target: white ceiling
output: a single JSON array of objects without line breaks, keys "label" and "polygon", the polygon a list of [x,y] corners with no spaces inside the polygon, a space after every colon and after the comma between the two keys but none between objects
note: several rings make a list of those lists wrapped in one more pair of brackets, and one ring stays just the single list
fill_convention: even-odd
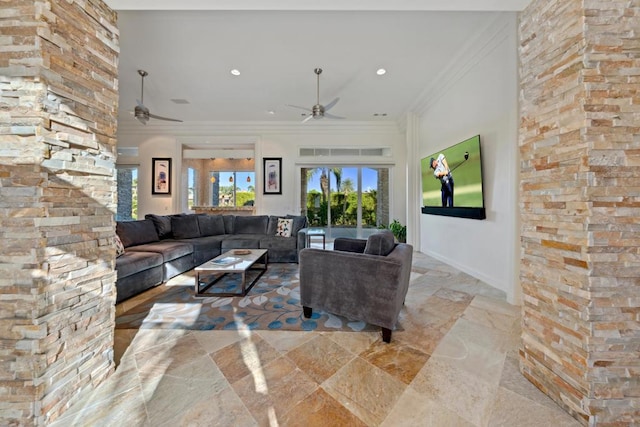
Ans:
[{"label": "white ceiling", "polygon": [[[320,78],[320,104],[326,104],[336,97],[342,98],[330,112],[353,120],[397,120],[425,93],[473,46],[477,36],[491,27],[500,11],[520,11],[530,0],[404,0],[392,2],[397,10],[380,11],[389,3],[381,0],[367,0],[367,10],[348,10],[362,8],[363,0],[324,1],[322,11],[317,2],[282,0],[268,2],[272,10],[251,10],[265,7],[265,0],[203,1],[205,0],[155,1],[106,0],[117,12],[120,37],[119,84],[121,125],[135,120],[131,113],[140,95],[140,77],[136,70],[143,69],[150,73],[145,82],[144,104],[155,114],[191,121],[301,121],[301,111],[285,105],[292,104],[310,108],[316,101],[316,66],[324,70]],[[377,76],[375,72],[380,66],[387,69],[387,75]],[[229,74],[232,68],[240,69],[241,75],[236,77]],[[171,99],[186,99],[190,104],[175,104]]]}]

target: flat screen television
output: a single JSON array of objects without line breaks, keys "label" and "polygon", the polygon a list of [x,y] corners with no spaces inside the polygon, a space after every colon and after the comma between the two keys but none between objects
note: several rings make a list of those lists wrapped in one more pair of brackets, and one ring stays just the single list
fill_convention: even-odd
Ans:
[{"label": "flat screen television", "polygon": [[486,219],[483,190],[480,136],[478,135],[421,159],[422,191],[423,205],[422,214],[440,215],[478,219]]}]

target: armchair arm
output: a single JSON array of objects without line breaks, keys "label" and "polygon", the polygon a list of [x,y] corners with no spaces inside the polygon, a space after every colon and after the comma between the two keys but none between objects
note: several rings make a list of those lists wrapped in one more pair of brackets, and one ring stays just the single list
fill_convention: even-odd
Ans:
[{"label": "armchair arm", "polygon": [[301,304],[306,307],[321,308],[331,313],[342,315],[348,318],[362,320],[370,324],[393,329],[407,292],[411,265],[412,249],[410,245],[398,245],[389,256],[381,256],[335,251],[325,251],[307,248],[300,252],[300,288]]},{"label": "armchair arm", "polygon": [[299,253],[301,249],[305,248],[307,243],[307,237],[306,232],[307,234],[308,228],[306,227],[299,230],[296,237],[296,241],[298,253]]}]

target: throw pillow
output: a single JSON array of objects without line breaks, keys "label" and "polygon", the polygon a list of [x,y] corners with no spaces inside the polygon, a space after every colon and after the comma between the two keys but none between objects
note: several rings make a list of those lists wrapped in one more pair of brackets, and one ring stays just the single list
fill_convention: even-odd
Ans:
[{"label": "throw pillow", "polygon": [[277,236],[286,237],[291,237],[292,227],[293,223],[293,219],[291,219],[279,218],[278,221],[276,234]]},{"label": "throw pillow", "polygon": [[120,238],[125,248],[160,241],[155,227],[152,221],[148,219],[143,220],[125,221],[118,221],[116,224],[116,232]]},{"label": "throw pillow", "polygon": [[119,236],[116,233],[115,238],[115,243],[116,253],[116,257],[118,257],[124,254],[125,253],[125,249],[123,244]]},{"label": "throw pillow", "polygon": [[364,252],[365,254],[385,256],[389,254],[395,247],[394,237],[391,231],[387,230],[373,234],[368,237]]}]

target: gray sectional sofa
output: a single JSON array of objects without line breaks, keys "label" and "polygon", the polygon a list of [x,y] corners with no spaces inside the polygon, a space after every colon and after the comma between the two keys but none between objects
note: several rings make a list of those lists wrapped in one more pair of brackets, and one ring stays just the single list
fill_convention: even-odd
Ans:
[{"label": "gray sectional sofa", "polygon": [[[305,228],[307,224],[306,217],[289,215],[281,216],[269,216],[265,215],[249,216],[193,214],[159,215],[145,215],[145,220],[117,222],[116,231],[125,249],[123,254],[116,258],[117,287],[117,303],[160,284],[179,274],[187,271],[229,250],[241,248],[253,248],[268,249],[268,262],[298,262],[298,252],[305,247],[306,241]],[[276,236],[278,218],[293,218],[291,237]]]}]

